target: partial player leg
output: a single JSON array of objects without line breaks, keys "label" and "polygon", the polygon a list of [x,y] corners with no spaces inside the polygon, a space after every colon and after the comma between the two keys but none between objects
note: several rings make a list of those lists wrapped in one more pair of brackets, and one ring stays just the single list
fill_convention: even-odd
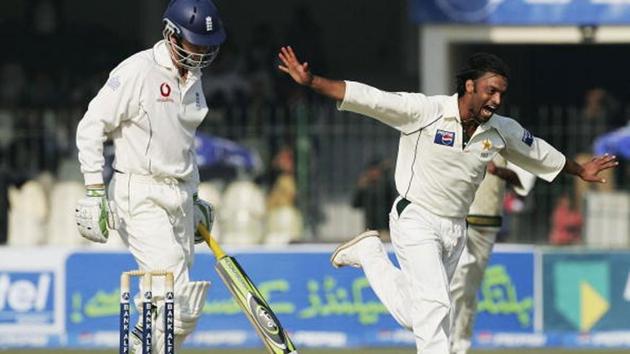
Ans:
[{"label": "partial player leg", "polygon": [[[195,304],[185,301],[177,302],[178,297],[188,298],[191,290],[189,275],[189,269],[194,256],[194,246],[193,213],[191,192],[187,186],[167,184],[144,180],[136,175],[116,174],[115,178],[118,182],[113,187],[122,221],[119,233],[138,264],[140,270],[165,270],[173,273],[174,279],[174,292],[176,297],[175,312],[183,314],[191,313],[195,308],[190,306]],[[153,293],[160,296],[165,292],[163,279],[157,279],[153,284]],[[156,303],[159,312],[164,302]],[[185,304],[183,309],[178,308]],[[202,290],[196,290],[199,294]]]},{"label": "partial player leg", "polygon": [[469,226],[467,244],[465,255],[462,255],[451,284],[451,295],[453,299],[454,308],[451,353],[456,354],[465,354],[469,349],[471,345],[471,340],[477,305],[477,300],[476,295],[480,287],[483,277],[492,249],[495,239],[499,229],[495,227],[487,227]]},{"label": "partial player leg", "polygon": [[407,283],[401,271],[392,264],[385,251],[377,231],[371,230],[365,232],[342,244],[334,251],[331,257],[331,263],[336,267],[347,266],[362,267],[367,279],[375,293],[401,326],[411,329],[411,320],[407,306],[410,300]]}]

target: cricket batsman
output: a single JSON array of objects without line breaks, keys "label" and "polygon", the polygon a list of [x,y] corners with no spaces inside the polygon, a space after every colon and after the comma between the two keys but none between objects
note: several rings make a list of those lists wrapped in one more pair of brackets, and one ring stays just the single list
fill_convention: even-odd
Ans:
[{"label": "cricket batsman", "polygon": [[[87,191],[87,196],[78,202],[75,215],[79,231],[83,237],[95,242],[104,243],[108,241],[109,231],[115,228],[142,270],[164,270],[173,272],[175,279],[175,347],[180,347],[182,342],[195,328],[204,304],[209,283],[201,281],[190,282],[189,272],[194,256],[194,243],[204,241],[196,232],[196,226],[200,221],[210,231],[213,221],[213,207],[196,196],[199,177],[194,148],[195,131],[208,112],[201,84],[202,69],[211,64],[226,36],[217,8],[210,0],[171,0],[163,16],[163,38],[151,48],[132,55],[112,70],[106,83],[92,100],[77,129],[76,144]],[[113,140],[115,148],[114,177],[106,190],[101,173],[104,165],[103,143],[108,139]],[[153,288],[157,317],[156,324],[162,324],[163,282],[157,281]],[[155,324],[153,333],[153,353],[164,353],[164,329]],[[141,353],[141,324],[137,324],[131,342],[131,353]]]}]

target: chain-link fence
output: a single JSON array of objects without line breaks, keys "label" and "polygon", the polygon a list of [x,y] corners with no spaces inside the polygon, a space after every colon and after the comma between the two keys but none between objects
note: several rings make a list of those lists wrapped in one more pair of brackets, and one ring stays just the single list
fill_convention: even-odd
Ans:
[{"label": "chain-link fence", "polygon": [[[229,139],[251,150],[261,157],[262,169],[221,176],[221,183],[217,184],[220,193],[235,179],[248,180],[257,185],[268,196],[279,173],[290,174],[297,189],[292,202],[301,215],[301,241],[330,241],[348,238],[367,227],[386,228],[388,210],[395,195],[392,187],[393,171],[397,150],[398,132],[371,119],[339,111],[329,102],[305,100],[288,105],[261,104],[212,110],[199,131]],[[74,109],[5,110],[0,113],[0,144],[2,175],[2,200],[7,204],[7,187],[34,178],[42,171],[50,171],[58,180],[75,179],[80,181],[74,138],[76,126],[84,111],[78,107]],[[509,197],[505,200],[505,221],[501,239],[511,242],[546,243],[554,228],[567,227],[579,237],[589,216],[583,214],[584,208],[575,198],[575,179],[563,175],[550,184],[539,179],[533,192],[522,202]],[[528,116],[522,123],[536,135],[546,140],[571,157],[590,152],[581,150],[592,145],[592,130],[588,124],[583,124],[581,111],[575,107],[545,106],[526,110],[508,106],[506,114],[516,117]],[[612,191],[628,190],[627,163],[623,162],[613,175]],[[575,224],[565,225],[566,213],[573,211],[578,219]],[[278,164],[280,153],[288,151],[288,162]],[[630,219],[628,211],[620,210],[620,218]],[[2,215],[2,225],[6,228],[6,215]],[[563,209],[562,200],[568,200],[568,207]],[[216,178],[211,174],[203,176],[209,179]]]}]

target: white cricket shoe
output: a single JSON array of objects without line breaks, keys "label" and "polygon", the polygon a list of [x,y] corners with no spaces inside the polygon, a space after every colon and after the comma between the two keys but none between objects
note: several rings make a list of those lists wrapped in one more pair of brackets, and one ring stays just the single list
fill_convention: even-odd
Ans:
[{"label": "white cricket shoe", "polygon": [[339,245],[332,254],[330,260],[333,266],[337,268],[348,266],[359,268],[361,267],[359,256],[359,250],[362,244],[364,244],[369,241],[379,240],[379,235],[377,230],[369,230],[362,233],[348,241]]}]

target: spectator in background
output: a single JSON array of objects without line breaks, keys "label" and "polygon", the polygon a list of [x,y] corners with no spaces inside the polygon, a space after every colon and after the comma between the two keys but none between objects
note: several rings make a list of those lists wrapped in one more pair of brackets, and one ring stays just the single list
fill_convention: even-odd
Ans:
[{"label": "spectator in background", "polygon": [[[605,90],[601,88],[594,88],[587,91],[584,98],[584,104],[580,116],[580,120],[576,122],[577,136],[574,142],[576,151],[575,161],[581,164],[588,162],[593,158],[593,144],[596,138],[609,130],[612,122],[614,122],[618,111],[618,104],[610,94]],[[602,178],[606,179],[607,183],[593,184],[585,182],[580,179],[574,179],[574,204],[576,211],[581,212],[584,210],[584,200],[586,192],[592,187],[600,191],[612,191],[615,187],[614,170],[603,170],[600,175]],[[562,202],[557,205],[564,205]]]},{"label": "spectator in background", "polygon": [[295,173],[294,152],[292,146],[286,145],[277,152],[273,159],[269,173],[268,180],[270,186],[267,201],[267,207],[270,209],[286,205],[294,205],[297,192],[295,177]]},{"label": "spectator in background", "polygon": [[384,239],[389,239],[389,220],[388,216],[391,206],[397,195],[393,179],[392,163],[390,160],[377,158],[371,161],[367,166],[358,179],[356,188],[353,194],[352,203],[353,207],[361,209],[365,218],[365,228],[372,230],[378,230],[381,235]]},{"label": "spectator in background", "polygon": [[552,214],[551,219],[552,228],[551,228],[549,236],[549,243],[552,245],[567,245],[576,244],[581,241],[581,234],[583,223],[582,214],[571,207],[571,198],[567,195],[562,195],[557,201]]},{"label": "spectator in background", "polygon": [[273,160],[271,168],[271,178],[272,184],[267,196],[267,208],[266,225],[267,231],[265,237],[265,243],[285,243],[294,242],[300,240],[302,235],[302,215],[296,206],[297,188],[295,176],[295,164],[293,147],[286,145],[278,151]]}]

